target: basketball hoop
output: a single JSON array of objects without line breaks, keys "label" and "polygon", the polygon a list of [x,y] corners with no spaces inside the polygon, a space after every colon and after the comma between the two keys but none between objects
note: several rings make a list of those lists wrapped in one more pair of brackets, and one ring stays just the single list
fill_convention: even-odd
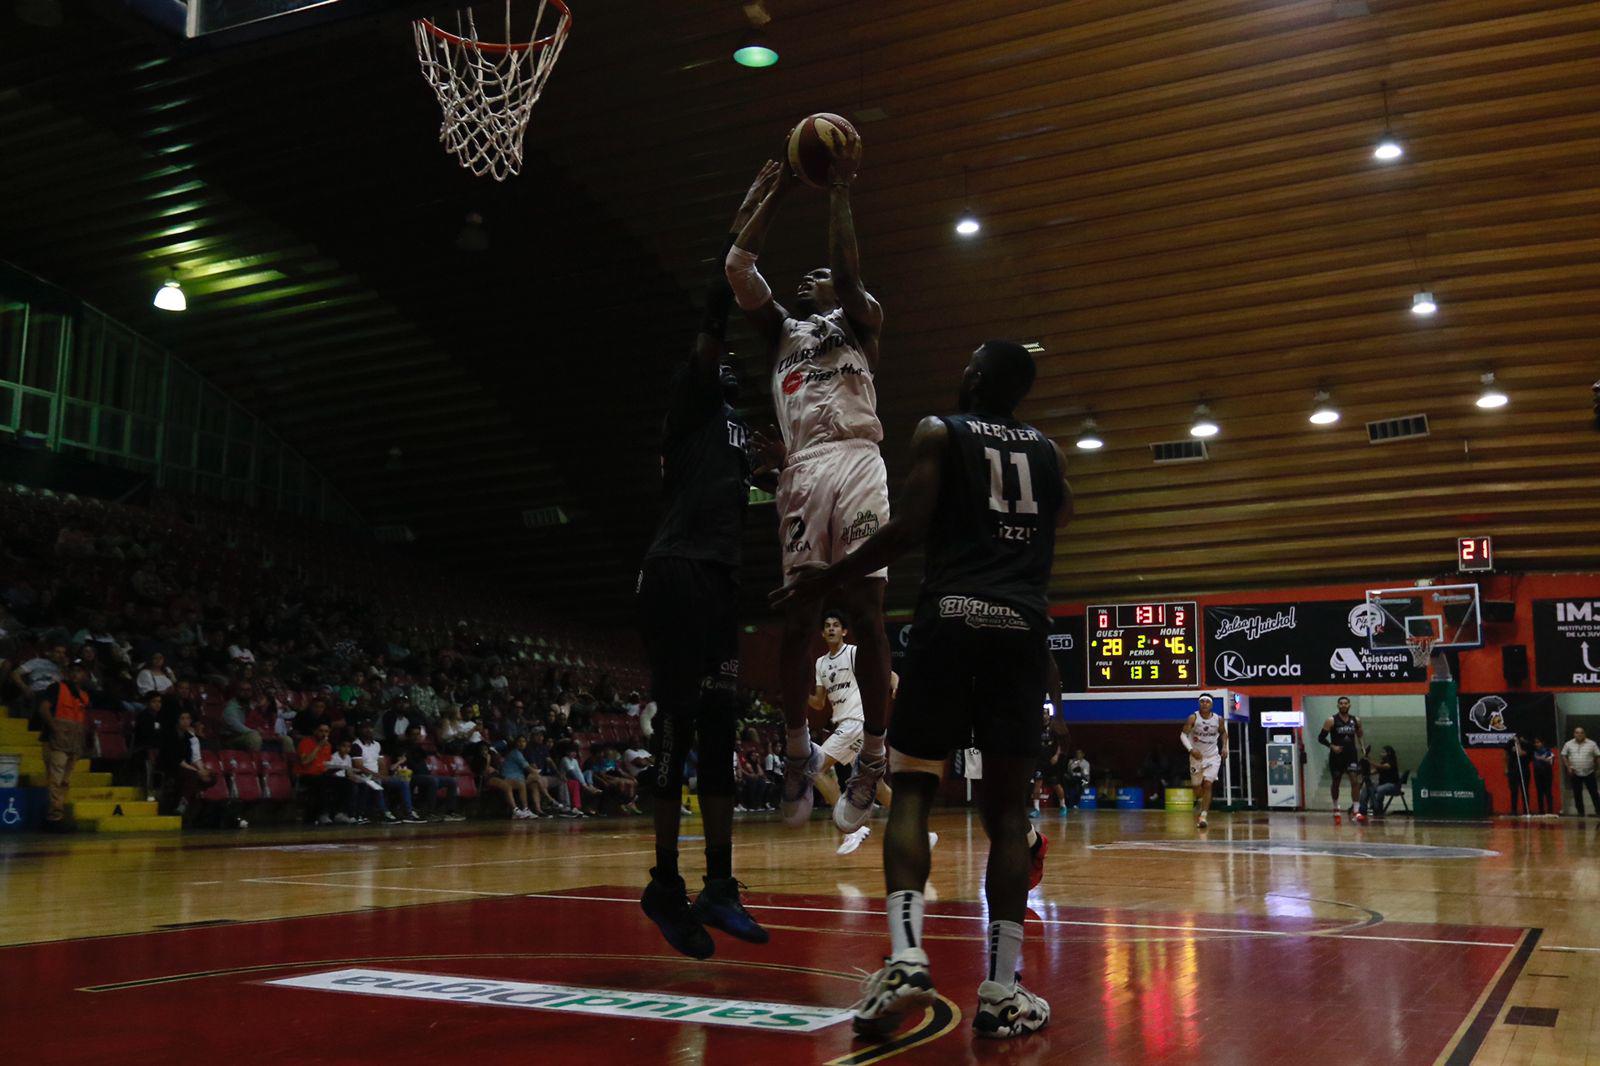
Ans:
[{"label": "basketball hoop", "polygon": [[1406,639],[1414,666],[1423,667],[1428,665],[1431,653],[1438,641],[1438,635],[1430,634],[1408,635]]},{"label": "basketball hoop", "polygon": [[505,0],[505,19],[502,42],[482,41],[471,7],[456,13],[456,33],[448,32],[426,18],[414,21],[414,37],[423,74],[433,88],[442,110],[440,138],[446,149],[476,175],[502,180],[521,171],[524,136],[533,105],[537,102],[570,32],[573,16],[563,0],[540,0],[525,41],[513,40],[513,14],[519,0]]}]

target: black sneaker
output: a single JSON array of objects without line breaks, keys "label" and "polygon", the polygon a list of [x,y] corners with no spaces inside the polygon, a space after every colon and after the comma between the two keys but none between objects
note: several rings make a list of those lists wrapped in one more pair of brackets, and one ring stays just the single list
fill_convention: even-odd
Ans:
[{"label": "black sneaker", "polygon": [[644,912],[658,927],[669,944],[681,953],[697,959],[704,959],[713,955],[715,947],[710,935],[693,912],[681,876],[674,875],[666,880],[658,878],[652,868],[651,879],[641,897],[641,906]]},{"label": "black sneaker", "polygon": [[744,908],[739,896],[740,883],[735,879],[730,877],[716,879],[706,878],[704,887],[691,908],[692,913],[703,925],[720,930],[743,941],[755,944],[767,944],[770,936]]}]

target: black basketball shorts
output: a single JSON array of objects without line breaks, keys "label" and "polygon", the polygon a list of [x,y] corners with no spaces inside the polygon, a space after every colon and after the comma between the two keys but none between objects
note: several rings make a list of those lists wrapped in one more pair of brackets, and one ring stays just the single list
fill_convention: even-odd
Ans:
[{"label": "black basketball shorts", "polygon": [[942,760],[955,750],[973,744],[985,755],[1036,759],[1042,747],[1043,702],[1046,684],[1048,648],[1046,628],[1023,622],[1015,613],[976,611],[964,617],[930,616],[921,612],[911,631],[889,734],[891,748],[916,759]]},{"label": "black basketball shorts", "polygon": [[648,558],[640,574],[638,594],[641,628],[652,673],[652,695],[661,707],[680,707],[697,699],[701,689],[715,686],[736,687],[739,668],[739,648],[736,609],[738,586],[734,570],[711,562],[673,557]]}]

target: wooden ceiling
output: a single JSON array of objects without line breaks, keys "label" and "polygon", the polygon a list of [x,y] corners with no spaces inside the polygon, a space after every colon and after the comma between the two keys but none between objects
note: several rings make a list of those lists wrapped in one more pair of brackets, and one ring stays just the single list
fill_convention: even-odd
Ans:
[{"label": "wooden ceiling", "polygon": [[[988,336],[1041,342],[1041,379],[1022,413],[1067,444],[1091,414],[1108,446],[1070,457],[1079,516],[1059,545],[1054,591],[1064,600],[1405,577],[1447,569],[1456,533],[1492,533],[1502,566],[1549,570],[1600,566],[1600,463],[1588,389],[1600,366],[1600,4],[1500,0],[1076,0],[1072,3],[766,0],[779,64],[751,72],[726,58],[749,23],[737,3],[688,0],[656,6],[574,0],[575,33],[532,120],[529,172],[502,187],[461,175],[434,142],[433,106],[395,15],[206,56],[183,57],[103,9],[71,16],[69,30],[0,35],[0,253],[158,337],[280,428],[374,522],[409,522],[426,550],[463,560],[550,604],[594,614],[623,608],[653,515],[661,383],[693,332],[702,282],[744,184],[798,115],[828,109],[857,118],[867,151],[854,198],[867,280],[887,310],[879,391],[893,481],[916,418],[948,406],[967,352]],[[825,255],[822,203],[815,197],[787,208],[762,265],[778,290]],[[1181,438],[1201,401],[1223,426],[1204,463],[1155,466],[1148,444]],[[165,262],[206,269],[181,320],[157,321],[146,305]],[[768,507],[751,523],[746,581],[752,606],[777,577],[774,523]],[[1422,412],[1432,421],[1427,440],[1370,446],[1365,421]],[[736,333],[754,418],[769,419],[763,352]],[[466,210],[485,214],[492,250],[473,256],[451,246]],[[571,527],[526,531],[519,511],[547,502],[578,513]],[[1498,413],[1474,407],[1480,374],[1493,370],[1512,402]],[[1328,429],[1306,422],[1316,390],[1329,390],[1344,419]],[[1372,159],[1385,122],[1385,89],[1401,162]],[[890,598],[905,607],[915,595],[917,567],[897,569]],[[1437,294],[1436,317],[1410,315],[1412,291]],[[984,223],[971,241],[951,231],[966,206]],[[407,454],[400,472],[382,469],[394,443]]]}]

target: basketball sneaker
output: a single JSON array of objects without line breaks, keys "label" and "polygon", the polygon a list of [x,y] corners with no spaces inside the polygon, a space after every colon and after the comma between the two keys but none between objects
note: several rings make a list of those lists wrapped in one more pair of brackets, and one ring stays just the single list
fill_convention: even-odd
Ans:
[{"label": "basketball sneaker", "polygon": [[843,832],[850,833],[865,825],[870,818],[875,804],[876,790],[887,769],[887,760],[885,754],[870,758],[863,754],[857,760],[854,772],[834,807],[833,815],[836,826]]},{"label": "basketball sneaker", "polygon": [[1048,839],[1040,832],[1037,841],[1030,849],[1030,867],[1029,890],[1035,889],[1042,881],[1045,860],[1048,849]]},{"label": "basketball sneaker", "polygon": [[978,1012],[974,1018],[973,1027],[979,1036],[991,1038],[1008,1038],[1034,1032],[1048,1024],[1050,1017],[1050,1006],[1043,998],[1028,992],[1018,981],[1009,986],[988,980],[980,983]]},{"label": "basketball sneaker", "polygon": [[1354,817],[1354,821],[1359,824],[1364,824],[1368,821],[1368,817],[1364,814],[1358,812]]},{"label": "basketball sneaker", "polygon": [[885,959],[885,965],[878,971],[866,977],[861,986],[862,995],[853,1006],[855,1033],[865,1036],[886,1036],[896,1028],[907,1011],[927,1007],[936,997],[931,980],[926,952],[919,948],[908,948],[897,956]]},{"label": "basketball sneaker", "polygon": [[766,944],[769,940],[769,933],[745,910],[739,895],[740,884],[735,878],[705,879],[703,888],[690,909],[691,915],[705,926],[717,929],[747,943]]},{"label": "basketball sneaker", "polygon": [[785,762],[783,791],[780,806],[780,815],[785,825],[794,828],[804,825],[811,815],[813,804],[813,781],[822,768],[825,757],[820,747],[812,743],[809,756],[804,758],[787,756]]},{"label": "basketball sneaker", "polygon": [[1197,815],[1196,826],[1199,829],[1207,829],[1207,818],[1206,813],[1202,812]]},{"label": "basketball sneaker", "polygon": [[652,868],[651,879],[641,897],[641,907],[647,917],[656,924],[669,944],[681,953],[697,959],[706,959],[714,953],[715,947],[711,937],[692,910],[682,878],[678,874],[661,879]]},{"label": "basketball sneaker", "polygon": [[870,834],[871,830],[870,826],[864,826],[847,835],[840,844],[836,853],[841,856],[850,854],[857,850]]}]

